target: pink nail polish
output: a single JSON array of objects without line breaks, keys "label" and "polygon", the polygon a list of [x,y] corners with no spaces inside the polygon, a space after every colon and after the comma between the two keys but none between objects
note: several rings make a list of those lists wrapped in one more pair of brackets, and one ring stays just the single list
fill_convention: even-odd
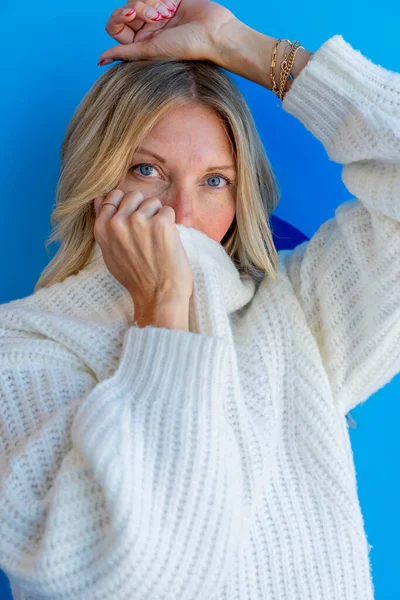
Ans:
[{"label": "pink nail polish", "polygon": [[157,11],[158,13],[157,17],[150,20],[156,21],[160,21],[163,18],[161,14]]},{"label": "pink nail polish", "polygon": [[124,15],[126,16],[130,16],[135,13],[135,9],[133,9],[131,10]]},{"label": "pink nail polish", "polygon": [[101,59],[98,63],[98,66],[101,66],[105,65],[110,64],[114,61],[111,59],[103,59],[105,58]]}]

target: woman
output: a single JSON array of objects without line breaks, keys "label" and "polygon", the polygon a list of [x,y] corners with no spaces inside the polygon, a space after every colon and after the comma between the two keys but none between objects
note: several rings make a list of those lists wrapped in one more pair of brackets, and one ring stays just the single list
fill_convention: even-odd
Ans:
[{"label": "woman", "polygon": [[[367,544],[345,414],[397,375],[400,365],[400,76],[370,62],[338,35],[326,41],[314,54],[299,48],[285,88],[284,52],[295,47],[249,29],[222,6],[201,0],[183,0],[169,19],[152,21],[143,12],[159,4],[150,0],[116,9],[106,27],[120,44],[104,52],[103,59],[124,60],[103,73],[80,105],[65,135],[56,217],[62,246],[31,296],[0,306],[1,358],[0,369],[1,428],[0,565],[21,598],[161,600],[370,599],[374,596]],[[283,97],[282,107],[296,117],[323,143],[330,158],[343,164],[343,180],[352,195],[307,243],[276,255],[267,221],[278,200],[275,181],[250,114],[238,90],[220,67],[252,79]],[[270,68],[277,47],[276,86]]]}]

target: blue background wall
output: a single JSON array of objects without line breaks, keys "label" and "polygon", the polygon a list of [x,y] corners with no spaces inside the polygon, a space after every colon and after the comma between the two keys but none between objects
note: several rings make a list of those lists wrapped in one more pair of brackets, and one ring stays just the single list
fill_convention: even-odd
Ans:
[{"label": "blue background wall", "polygon": [[[80,100],[103,71],[97,64],[100,53],[117,43],[105,33],[105,24],[114,8],[124,5],[108,0],[99,0],[95,3],[82,0],[54,3],[43,0],[32,3],[18,3],[0,8],[1,78],[0,106],[2,119],[0,146],[1,231],[0,238],[0,303],[31,294],[41,271],[56,251],[53,243],[50,256],[45,253],[44,242],[50,232],[50,219],[59,169],[59,151],[67,124]],[[351,197],[341,180],[341,166],[329,160],[322,145],[296,120],[282,110],[279,99],[269,91],[249,81],[233,76],[246,96],[282,190],[281,202],[275,213],[274,225],[279,236],[287,236],[288,240],[277,239],[277,248],[292,247],[312,236],[323,222],[332,217],[337,206]],[[350,431],[358,478],[359,495],[369,542],[373,547],[370,554],[377,600],[400,600],[398,575],[400,524],[398,509],[400,502],[399,477],[400,468],[399,419],[400,376],[396,376],[392,383],[351,412],[358,426]],[[398,45],[400,10],[398,0],[384,0],[378,4],[365,0],[338,0],[323,3],[316,0],[288,0],[284,3],[245,2],[232,0],[222,2],[249,26],[270,36],[298,39],[305,48],[314,52],[327,38],[339,33],[356,49],[375,62],[391,70],[400,71],[400,55]],[[11,598],[6,576],[0,572],[0,599]]]}]

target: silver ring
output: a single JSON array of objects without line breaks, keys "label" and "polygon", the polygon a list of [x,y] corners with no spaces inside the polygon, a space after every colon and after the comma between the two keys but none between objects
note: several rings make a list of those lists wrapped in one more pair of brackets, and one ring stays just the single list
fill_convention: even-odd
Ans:
[{"label": "silver ring", "polygon": [[113,205],[118,211],[118,206],[117,206],[114,204],[110,202],[103,202],[102,205],[103,206],[107,204]]}]

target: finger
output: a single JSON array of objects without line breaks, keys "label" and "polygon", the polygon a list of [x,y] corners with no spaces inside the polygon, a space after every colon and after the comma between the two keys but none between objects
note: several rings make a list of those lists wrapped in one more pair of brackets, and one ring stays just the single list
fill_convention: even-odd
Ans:
[{"label": "finger", "polygon": [[143,218],[145,220],[157,214],[162,207],[161,201],[157,197],[154,197],[143,200],[137,210],[132,212],[139,218]]},{"label": "finger", "polygon": [[144,59],[149,59],[158,57],[162,57],[154,44],[153,37],[129,44],[124,44],[112,47],[103,53],[98,64],[101,66],[111,63],[116,60],[129,61]]},{"label": "finger", "polygon": [[124,197],[121,202],[119,206],[118,215],[126,218],[135,212],[141,207],[142,203],[146,203],[149,200],[155,200],[155,198],[152,198],[145,200],[144,195],[141,191],[136,191],[132,192],[128,192]]},{"label": "finger", "polygon": [[96,217],[96,219],[98,215],[100,210],[100,207],[102,203],[104,198],[103,196],[99,196],[94,199],[94,208]]},{"label": "finger", "polygon": [[[112,14],[110,18],[107,22],[105,28],[108,34],[122,44],[132,43],[134,39],[134,30],[127,25],[131,23],[137,18],[136,10],[131,6],[116,9]],[[143,22],[138,23],[136,19],[136,28],[139,29],[143,23]],[[133,10],[133,14],[126,14]]]},{"label": "finger", "polygon": [[[161,0],[148,0],[146,4],[140,0],[134,4],[131,3],[123,7],[115,9],[105,27],[108,34],[122,44],[132,43],[134,39],[134,33],[140,29],[146,23],[154,25],[157,22],[168,20],[174,15],[176,9],[170,10]],[[132,14],[128,14],[132,10],[136,11]],[[155,6],[159,7],[156,10]],[[172,2],[170,0],[165,1]]]},{"label": "finger", "polygon": [[98,227],[100,223],[102,227],[108,221],[115,215],[117,211],[113,205],[109,204],[104,204],[104,202],[108,202],[113,203],[118,208],[124,196],[124,192],[120,188],[115,188],[106,196],[100,197],[102,201],[99,201],[97,218],[96,221]]},{"label": "finger", "polygon": [[142,0],[138,0],[135,3],[135,7],[136,13],[138,18],[150,23],[155,21],[158,22],[163,19],[168,20],[174,16],[175,12],[175,8],[170,9],[165,2],[170,0],[147,0],[144,3]]},{"label": "finger", "polygon": [[[141,41],[149,36],[143,36],[143,32],[158,31],[165,27],[175,14],[179,4],[179,0],[176,0],[176,4],[171,0],[163,0],[162,3],[158,0],[147,0],[146,4],[142,2],[136,2],[135,9],[140,11],[142,9],[144,10],[147,5],[152,7],[159,12],[163,12],[166,16],[168,14],[164,11],[161,11],[160,6],[163,5],[169,10],[171,17],[164,16],[162,20],[147,22],[137,16],[133,21],[128,21],[126,26],[136,32],[140,31],[140,35],[135,36],[135,41]],[[131,4],[132,8],[133,8],[132,2]]]}]

